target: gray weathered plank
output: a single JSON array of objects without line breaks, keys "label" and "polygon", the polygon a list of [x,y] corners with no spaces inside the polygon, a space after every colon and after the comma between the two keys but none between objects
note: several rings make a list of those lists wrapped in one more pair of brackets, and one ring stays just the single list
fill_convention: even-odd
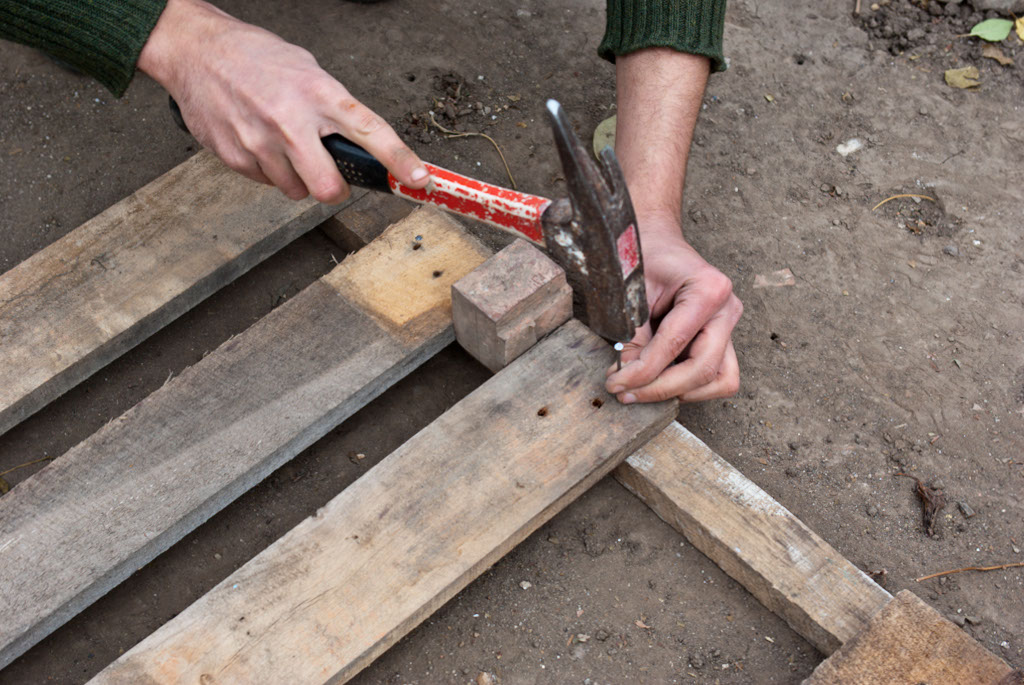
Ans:
[{"label": "gray weathered plank", "polygon": [[453,339],[450,312],[450,285],[490,255],[451,218],[432,210],[419,210],[243,333],[231,340],[0,499],[0,668],[361,407]]},{"label": "gray weathered plank", "polygon": [[575,320],[562,327],[433,422],[326,505],[98,675],[93,683],[305,683],[344,682],[375,658],[672,420],[676,403],[623,406],[603,390],[604,371],[613,359],[609,346]]},{"label": "gray weathered plank", "polygon": [[674,423],[634,454],[615,471],[615,477],[758,599],[825,655],[830,654],[866,627],[872,616],[890,601],[891,596],[775,500],[678,423]]},{"label": "gray weathered plank", "polygon": [[23,262],[0,277],[0,434],[6,431],[246,271],[337,210],[308,199],[294,203],[276,189],[252,182],[224,167],[210,152],[202,151]]}]

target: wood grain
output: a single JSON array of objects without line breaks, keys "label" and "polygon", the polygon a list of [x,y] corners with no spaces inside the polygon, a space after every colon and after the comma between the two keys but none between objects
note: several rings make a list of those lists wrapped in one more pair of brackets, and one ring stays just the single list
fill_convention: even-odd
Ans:
[{"label": "wood grain", "polygon": [[337,210],[308,199],[294,203],[274,188],[252,182],[226,168],[210,153],[204,150],[76,229],[0,277],[0,434],[6,431],[246,271]]},{"label": "wood grain", "polygon": [[325,506],[97,676],[93,685],[156,683],[317,683],[346,681],[375,658],[673,419],[676,404],[622,406],[603,390],[604,371],[613,359],[607,344],[576,321],[569,322],[429,425]]},{"label": "wood grain", "polygon": [[615,477],[772,611],[782,617],[797,632],[827,656],[866,627],[872,616],[891,600],[891,595],[860,571],[807,526],[678,423],[673,423],[661,434],[635,453],[615,473]]},{"label": "wood grain", "polygon": [[[450,313],[450,285],[490,254],[449,217],[429,209],[419,210],[318,281],[256,323],[0,499],[0,668],[81,610],[453,340]],[[412,250],[414,236],[422,235],[430,249]],[[388,292],[388,297],[356,291],[361,288]]]},{"label": "wood grain", "polygon": [[1016,680],[1012,678],[1014,672],[1003,660],[988,650],[909,591],[903,590],[872,618],[864,630],[818,666],[809,678],[804,681],[804,685],[875,685],[879,683],[890,685],[995,685],[1024,682],[1018,671]]}]

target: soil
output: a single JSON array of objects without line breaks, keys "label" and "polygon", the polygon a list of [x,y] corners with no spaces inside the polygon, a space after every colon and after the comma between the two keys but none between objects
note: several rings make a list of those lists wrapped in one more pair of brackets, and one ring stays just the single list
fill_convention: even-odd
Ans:
[{"label": "soil", "polygon": [[[710,81],[689,167],[684,233],[703,255],[730,276],[747,309],[735,333],[744,386],[736,398],[681,408],[681,422],[892,592],[908,587],[1014,666],[1024,668],[1024,569],[959,574],[919,583],[913,579],[935,571],[1024,560],[1024,190],[1024,47],[1013,37],[1002,45],[1015,67],[982,58],[979,40],[957,37],[983,16],[958,3],[893,1],[854,18],[850,2],[731,0],[725,43],[732,67]],[[605,480],[570,506],[356,678],[357,683],[470,683],[486,672],[502,683],[799,683],[822,656],[613,481]],[[604,22],[601,2],[391,2],[368,5],[319,0],[296,4],[228,0],[223,8],[307,47],[358,96],[386,116],[426,159],[502,183],[507,172],[492,146],[482,138],[445,139],[428,118],[452,130],[486,132],[499,142],[521,189],[561,193],[559,166],[541,112],[546,97],[558,97],[584,136],[614,111],[614,70],[594,55]],[[1,672],[2,683],[82,683],[307,516],[488,376],[484,369],[452,346]],[[141,76],[121,100],[29,49],[0,43],[0,271],[16,264],[196,152],[192,140],[173,126],[162,90]],[[36,458],[58,456],[331,268],[339,249],[314,230],[0,439],[0,471]],[[947,503],[927,536],[914,481],[896,474],[903,471],[944,492]],[[968,92],[945,85],[945,69],[977,65],[982,86]],[[787,268],[795,274],[795,286],[753,289],[754,276]],[[835,148],[854,137],[864,146],[844,157]],[[37,465],[4,476],[13,485],[30,476]]]}]

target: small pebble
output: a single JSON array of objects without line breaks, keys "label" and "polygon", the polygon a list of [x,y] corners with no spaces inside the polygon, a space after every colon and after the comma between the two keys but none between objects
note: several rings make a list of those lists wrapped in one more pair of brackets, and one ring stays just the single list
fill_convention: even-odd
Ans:
[{"label": "small pebble", "polygon": [[960,251],[956,245],[951,244],[943,247],[943,253],[950,256],[955,257],[960,257]]},{"label": "small pebble", "polygon": [[970,615],[966,615],[964,618],[966,622],[972,625],[979,625],[982,621],[982,619],[978,617]]},{"label": "small pebble", "polygon": [[931,488],[938,490],[945,490],[944,482],[939,478],[934,478],[929,484]]},{"label": "small pebble", "polygon": [[521,581],[519,584],[522,589],[526,590],[532,587],[532,583],[528,581]]},{"label": "small pebble", "polygon": [[874,504],[869,504],[866,509],[866,512],[869,517],[874,517],[878,515],[879,511],[878,507]]},{"label": "small pebble", "polygon": [[958,502],[958,506],[961,512],[965,518],[971,518],[977,514],[970,505],[965,502]]},{"label": "small pebble", "polygon": [[965,623],[965,619],[963,616],[954,614],[955,615],[950,615],[950,620],[959,627],[964,627]]}]

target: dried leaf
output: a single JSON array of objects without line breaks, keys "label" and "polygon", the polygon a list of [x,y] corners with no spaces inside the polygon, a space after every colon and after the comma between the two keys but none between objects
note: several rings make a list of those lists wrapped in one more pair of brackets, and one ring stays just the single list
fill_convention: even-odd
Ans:
[{"label": "dried leaf", "polygon": [[610,147],[614,148],[615,144],[617,115],[613,115],[599,123],[595,130],[593,137],[593,147],[595,156],[599,155],[602,150],[606,147]]},{"label": "dried leaf", "polygon": [[990,42],[999,42],[1006,39],[1014,26],[1014,22],[1007,19],[993,18],[981,22],[972,27],[969,35],[981,38]]},{"label": "dried leaf", "polygon": [[980,85],[978,68],[972,66],[962,68],[946,70],[944,75],[947,85],[957,88],[966,89],[976,87]]},{"label": "dried leaf", "polygon": [[1016,18],[1015,25],[1015,29],[1019,39],[1024,42],[1024,17]]},{"label": "dried leaf", "polygon": [[4,478],[0,477],[0,495],[6,494],[11,488],[8,482]]},{"label": "dried leaf", "polygon": [[637,627],[644,629],[650,629],[651,627],[643,622],[643,621],[638,619],[634,622]]},{"label": "dried leaf", "polygon": [[1014,60],[1011,58],[1005,55],[999,46],[992,44],[986,44],[983,48],[982,53],[983,57],[992,59],[1004,66],[1010,66],[1014,64]]}]

